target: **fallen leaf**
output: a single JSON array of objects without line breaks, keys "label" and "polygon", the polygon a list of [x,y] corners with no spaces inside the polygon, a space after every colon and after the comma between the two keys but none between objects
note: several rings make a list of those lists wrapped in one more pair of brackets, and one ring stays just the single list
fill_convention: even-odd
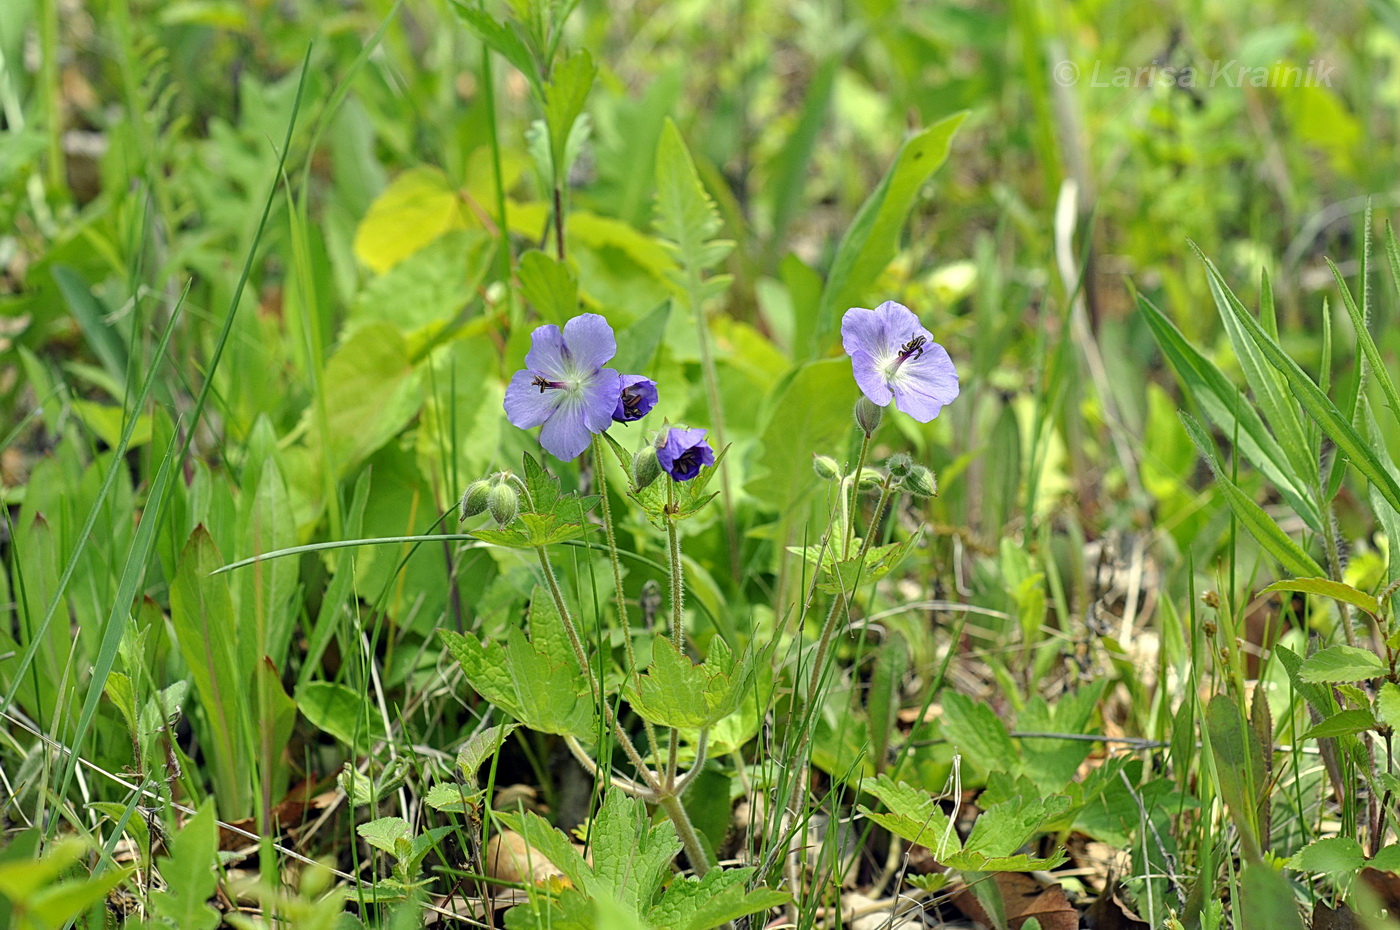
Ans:
[{"label": "fallen leaf", "polygon": [[[1078,911],[1072,906],[1058,885],[1044,885],[1027,873],[999,872],[991,876],[1000,892],[1009,927],[1013,930],[1018,930],[1033,917],[1037,919],[1042,930],[1078,930],[1080,923]],[[992,926],[992,920],[977,900],[970,888],[965,888],[953,897],[953,904],[968,917],[986,926]]]},{"label": "fallen leaf", "polygon": [[1324,902],[1318,902],[1315,906],[1310,924],[1311,930],[1362,930],[1362,925],[1355,914],[1344,902],[1339,904],[1335,909],[1329,906]]}]

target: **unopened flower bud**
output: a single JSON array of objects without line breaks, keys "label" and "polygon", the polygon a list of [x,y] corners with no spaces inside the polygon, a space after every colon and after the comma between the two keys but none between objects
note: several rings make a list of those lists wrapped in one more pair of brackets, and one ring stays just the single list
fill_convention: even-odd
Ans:
[{"label": "unopened flower bud", "polygon": [[487,507],[487,500],[491,487],[490,482],[485,479],[478,479],[470,484],[461,498],[459,505],[459,521],[464,521],[485,511]]},{"label": "unopened flower bud", "polygon": [[935,476],[931,470],[921,465],[914,465],[902,481],[902,486],[915,496],[923,498],[936,497],[938,492]]},{"label": "unopened flower bud", "polygon": [[519,511],[518,494],[508,483],[503,481],[490,489],[487,496],[487,508],[496,522],[504,527],[515,520]]},{"label": "unopened flower bud", "polygon": [[878,490],[883,486],[884,476],[878,472],[870,469],[864,469],[861,474],[858,486],[858,491],[866,492]]},{"label": "unopened flower bud", "polygon": [[908,475],[913,467],[912,459],[905,453],[896,453],[889,458],[885,464],[891,474],[895,477],[901,479]]},{"label": "unopened flower bud", "polygon": [[634,456],[632,468],[635,489],[639,491],[650,485],[660,476],[662,469],[656,450],[653,445],[646,445]]},{"label": "unopened flower bud", "polygon": [[883,409],[863,395],[855,403],[854,414],[857,425],[864,432],[867,437],[872,435],[878,429],[883,417]]},{"label": "unopened flower bud", "polygon": [[814,470],[819,477],[825,480],[838,480],[841,476],[839,465],[834,459],[828,456],[814,454],[813,461]]}]

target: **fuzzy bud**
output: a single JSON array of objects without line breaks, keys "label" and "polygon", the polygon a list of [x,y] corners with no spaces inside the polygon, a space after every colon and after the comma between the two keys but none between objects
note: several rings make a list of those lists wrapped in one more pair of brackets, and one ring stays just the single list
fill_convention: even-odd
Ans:
[{"label": "fuzzy bud", "polygon": [[651,485],[662,473],[662,469],[655,447],[651,445],[646,445],[634,456],[632,467],[635,489],[639,491]]},{"label": "fuzzy bud", "polygon": [[515,520],[519,511],[518,493],[507,482],[500,482],[490,489],[487,496],[487,508],[490,512],[493,519],[500,525],[504,526],[509,524]]},{"label": "fuzzy bud", "polygon": [[813,465],[814,470],[819,477],[825,480],[838,480],[841,476],[839,465],[834,459],[828,456],[814,454]]},{"label": "fuzzy bud", "polygon": [[885,463],[891,475],[898,479],[902,479],[909,475],[913,467],[912,459],[905,453],[896,453],[889,458]]},{"label": "fuzzy bud", "polygon": [[878,429],[883,417],[883,409],[863,395],[855,403],[854,414],[856,423],[868,438]]},{"label": "fuzzy bud", "polygon": [[931,470],[921,465],[914,465],[902,481],[902,486],[916,497],[925,498],[936,497],[938,493],[935,476]]},{"label": "fuzzy bud", "polygon": [[862,471],[858,486],[858,491],[864,492],[868,492],[880,490],[883,485],[884,480],[884,476],[877,471],[867,468]]},{"label": "fuzzy bud", "polygon": [[490,481],[484,479],[479,479],[470,483],[459,503],[459,522],[478,515],[485,511],[487,507],[487,500],[491,487]]}]

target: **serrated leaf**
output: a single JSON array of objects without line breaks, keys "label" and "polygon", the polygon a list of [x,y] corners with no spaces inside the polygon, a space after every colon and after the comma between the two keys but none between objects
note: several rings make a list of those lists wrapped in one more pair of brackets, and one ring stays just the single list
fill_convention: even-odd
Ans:
[{"label": "serrated leaf", "polygon": [[[1378,870],[1395,872],[1400,870],[1400,844],[1392,844],[1382,848],[1368,861],[1367,865]],[[1392,793],[1396,790],[1392,787]]]},{"label": "serrated leaf", "polygon": [[526,512],[544,515],[552,515],[560,498],[559,480],[550,475],[533,456],[527,452],[522,455],[522,468],[525,486],[528,492],[527,498],[521,501],[522,512]]},{"label": "serrated leaf", "polygon": [[357,826],[357,834],[363,838],[373,847],[384,851],[397,859],[399,855],[398,846],[399,841],[408,837],[411,826],[402,818],[391,816],[377,819]]},{"label": "serrated leaf", "polygon": [[936,799],[920,789],[882,774],[874,779],[863,781],[860,788],[878,799],[888,812],[878,812],[861,804],[857,809],[865,816],[885,829],[911,843],[929,847],[936,860],[942,861],[962,850],[961,839]]},{"label": "serrated leaf", "polygon": [[518,724],[511,723],[493,726],[469,738],[459,751],[456,760],[456,765],[467,785],[474,789],[478,788],[477,773],[481,766],[496,753],[507,737],[518,728]]},{"label": "serrated leaf", "polygon": [[538,100],[543,102],[546,98],[532,51],[518,32],[510,24],[497,21],[478,6],[465,0],[451,0],[452,8],[457,17],[489,47],[501,55],[525,77]]},{"label": "serrated leaf", "polygon": [[708,248],[707,244],[720,229],[721,223],[712,201],[701,182],[688,149],[675,123],[668,118],[665,122],[658,143],[656,158],[656,210],[655,225],[659,234],[673,245],[683,264],[692,265],[698,270],[709,267],[704,260],[716,261],[723,256]]},{"label": "serrated leaf", "polygon": [[946,690],[943,694],[942,733],[963,756],[965,761],[971,761],[978,769],[990,771],[999,770],[1020,772],[1020,754],[1010,738],[1005,724],[988,704],[973,701],[964,695]]},{"label": "serrated leaf", "polygon": [[467,680],[474,690],[531,729],[557,734],[588,735],[595,731],[596,717],[587,684],[575,660],[568,663],[554,662],[544,648],[536,648],[520,630],[512,628],[507,633],[505,648],[495,642],[483,644],[472,635],[439,629],[440,638],[462,667]]},{"label": "serrated leaf", "polygon": [[1071,802],[1065,795],[1055,795],[1045,799],[1016,797],[992,806],[978,816],[971,832],[964,844],[964,852],[975,852],[990,858],[1011,857],[1047,822],[1059,816],[1069,809]]},{"label": "serrated leaf", "polygon": [[428,806],[440,812],[467,815],[473,814],[477,809],[484,794],[481,790],[467,787],[459,784],[437,783],[430,788],[424,800]]},{"label": "serrated leaf", "polygon": [[764,887],[746,891],[746,886],[756,869],[747,868],[713,869],[702,879],[680,877],[670,883],[660,901],[646,913],[649,925],[676,930],[712,930],[739,918],[764,912],[769,909],[782,906],[790,900],[790,895]]},{"label": "serrated leaf", "polygon": [[1301,850],[1288,861],[1289,867],[1300,871],[1338,876],[1350,876],[1359,871],[1366,863],[1360,844],[1354,838],[1337,836],[1316,840]]},{"label": "serrated leaf", "polygon": [[1341,711],[1320,721],[1303,733],[1301,738],[1308,739],[1334,738],[1359,733],[1374,728],[1377,721],[1369,708],[1354,708]]},{"label": "serrated leaf", "polygon": [[1381,608],[1375,597],[1350,585],[1322,577],[1313,577],[1282,580],[1274,583],[1263,589],[1262,593],[1281,591],[1295,591],[1330,598],[1348,603],[1374,616],[1380,613]]},{"label": "serrated leaf", "polygon": [[664,636],[657,634],[654,642],[652,663],[636,684],[625,685],[625,693],[638,714],[654,724],[675,729],[705,729],[738,710],[752,673],[752,656],[747,650],[737,663],[724,640],[717,636],[711,640],[709,655],[703,664],[695,664]]},{"label": "serrated leaf", "polygon": [[179,927],[194,930],[211,930],[220,924],[220,913],[207,903],[217,889],[217,843],[216,820],[212,801],[206,800],[199,810],[169,842],[169,856],[157,858],[157,867],[166,885],[165,890],[151,893],[151,903],[156,913]]},{"label": "serrated leaf", "polygon": [[1321,650],[1304,661],[1299,671],[1300,678],[1305,682],[1316,683],[1359,682],[1387,675],[1389,670],[1383,659],[1372,651],[1340,644]]}]

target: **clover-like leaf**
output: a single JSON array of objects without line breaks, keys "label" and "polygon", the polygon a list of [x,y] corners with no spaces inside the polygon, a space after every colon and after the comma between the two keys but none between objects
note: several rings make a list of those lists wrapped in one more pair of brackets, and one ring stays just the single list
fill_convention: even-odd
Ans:
[{"label": "clover-like leaf", "polygon": [[629,684],[624,692],[639,715],[651,723],[676,729],[705,729],[738,710],[753,673],[752,655],[747,652],[736,662],[727,644],[718,636],[711,641],[709,656],[703,664],[696,665],[663,635],[657,635],[653,649],[653,662],[635,685]]}]

